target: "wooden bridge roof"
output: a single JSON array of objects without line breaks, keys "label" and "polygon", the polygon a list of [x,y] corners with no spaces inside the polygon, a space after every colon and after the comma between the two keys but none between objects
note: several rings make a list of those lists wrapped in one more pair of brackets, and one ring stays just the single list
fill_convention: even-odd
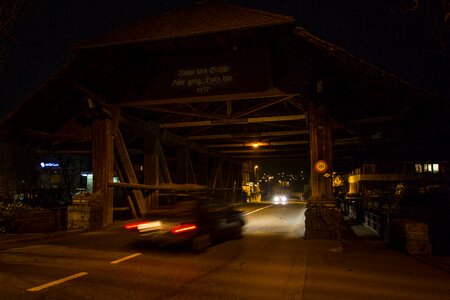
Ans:
[{"label": "wooden bridge roof", "polygon": [[[450,131],[445,119],[449,110],[445,102],[374,66],[338,47],[320,39],[301,28],[295,28],[293,18],[239,7],[213,3],[179,8],[133,26],[118,30],[108,35],[77,45],[74,58],[47,81],[0,123],[0,141],[23,144],[45,151],[84,153],[89,150],[90,141],[89,118],[109,118],[117,107],[121,110],[125,136],[130,146],[138,141],[139,132],[150,126],[164,139],[173,141],[178,138],[192,147],[233,159],[283,158],[309,156],[307,112],[310,101],[328,107],[335,122],[335,166],[349,169],[391,147],[401,151],[417,142],[432,147],[439,144],[439,139],[426,134],[432,130],[436,136],[446,137]],[[246,90],[205,95],[167,96],[161,91],[163,97],[149,98],[142,92],[148,82],[145,71],[151,67],[159,72],[162,62],[200,60],[207,55],[217,57],[219,52],[243,66],[249,60],[270,61],[270,70],[257,69],[269,73],[267,86]],[[318,80],[322,80],[326,92],[323,99],[310,99],[310,93]],[[250,148],[254,140],[262,143],[259,149]],[[436,148],[441,157],[447,153],[443,147]],[[266,55],[254,57],[262,47]]]},{"label": "wooden bridge roof", "polygon": [[289,24],[293,25],[295,20],[291,17],[242,7],[228,5],[216,2],[207,2],[207,3],[185,6],[171,10],[161,15],[143,21],[129,27],[121,28],[111,33],[78,45],[75,48],[82,49],[109,46],[115,46],[129,44],[134,44],[144,42],[183,38],[194,36],[240,30],[252,29],[264,27],[269,27]]}]

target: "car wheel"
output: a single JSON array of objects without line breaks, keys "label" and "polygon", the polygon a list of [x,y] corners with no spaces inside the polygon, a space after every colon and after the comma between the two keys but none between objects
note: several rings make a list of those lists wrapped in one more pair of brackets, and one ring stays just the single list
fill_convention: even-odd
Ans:
[{"label": "car wheel", "polygon": [[212,244],[212,238],[210,234],[203,234],[194,238],[191,243],[191,247],[193,251],[198,252],[204,251],[206,249]]},{"label": "car wheel", "polygon": [[235,239],[241,239],[242,237],[242,225],[240,225],[236,227],[233,237]]}]

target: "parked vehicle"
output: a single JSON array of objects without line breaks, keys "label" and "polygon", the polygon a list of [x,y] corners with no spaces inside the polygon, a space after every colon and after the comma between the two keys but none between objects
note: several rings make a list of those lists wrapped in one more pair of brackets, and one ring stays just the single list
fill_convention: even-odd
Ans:
[{"label": "parked vehicle", "polygon": [[196,251],[204,250],[218,240],[230,238],[240,238],[242,233],[242,228],[245,223],[242,213],[230,207],[211,204],[207,199],[199,197],[187,197],[187,199],[177,199],[175,204],[169,205],[162,209],[149,211],[142,219],[126,224],[125,227],[128,231],[138,234],[140,239],[147,239],[160,245],[179,244],[186,244]]}]

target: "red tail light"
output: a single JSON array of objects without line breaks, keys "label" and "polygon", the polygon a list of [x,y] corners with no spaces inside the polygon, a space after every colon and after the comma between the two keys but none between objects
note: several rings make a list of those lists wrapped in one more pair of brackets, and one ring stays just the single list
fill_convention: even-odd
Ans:
[{"label": "red tail light", "polygon": [[197,225],[193,224],[183,224],[178,226],[177,226],[172,229],[171,231],[173,234],[177,234],[185,232],[192,231],[197,229]]},{"label": "red tail light", "polygon": [[134,222],[125,224],[124,228],[128,230],[130,230],[137,229],[139,225],[143,225],[144,224],[149,223],[149,221],[137,221],[139,222]]}]

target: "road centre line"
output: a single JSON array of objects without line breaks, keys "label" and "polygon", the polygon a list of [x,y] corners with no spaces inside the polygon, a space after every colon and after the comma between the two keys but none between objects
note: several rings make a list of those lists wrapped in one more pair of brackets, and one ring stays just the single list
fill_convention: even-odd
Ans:
[{"label": "road centre line", "polygon": [[272,205],[274,204],[270,205],[269,205],[253,211],[248,212],[243,214],[245,216],[252,214],[264,209],[268,208],[275,205]]},{"label": "road centre line", "polygon": [[142,253],[134,253],[134,254],[121,258],[117,260],[112,261],[109,263],[113,264],[117,264],[123,261],[136,257],[140,255],[142,255]]},{"label": "road centre line", "polygon": [[60,284],[65,282],[71,280],[84,276],[88,274],[87,272],[81,272],[76,274],[75,274],[61,279],[44,284],[39,286],[28,289],[27,290],[27,291],[32,292],[36,292],[46,288]]}]

